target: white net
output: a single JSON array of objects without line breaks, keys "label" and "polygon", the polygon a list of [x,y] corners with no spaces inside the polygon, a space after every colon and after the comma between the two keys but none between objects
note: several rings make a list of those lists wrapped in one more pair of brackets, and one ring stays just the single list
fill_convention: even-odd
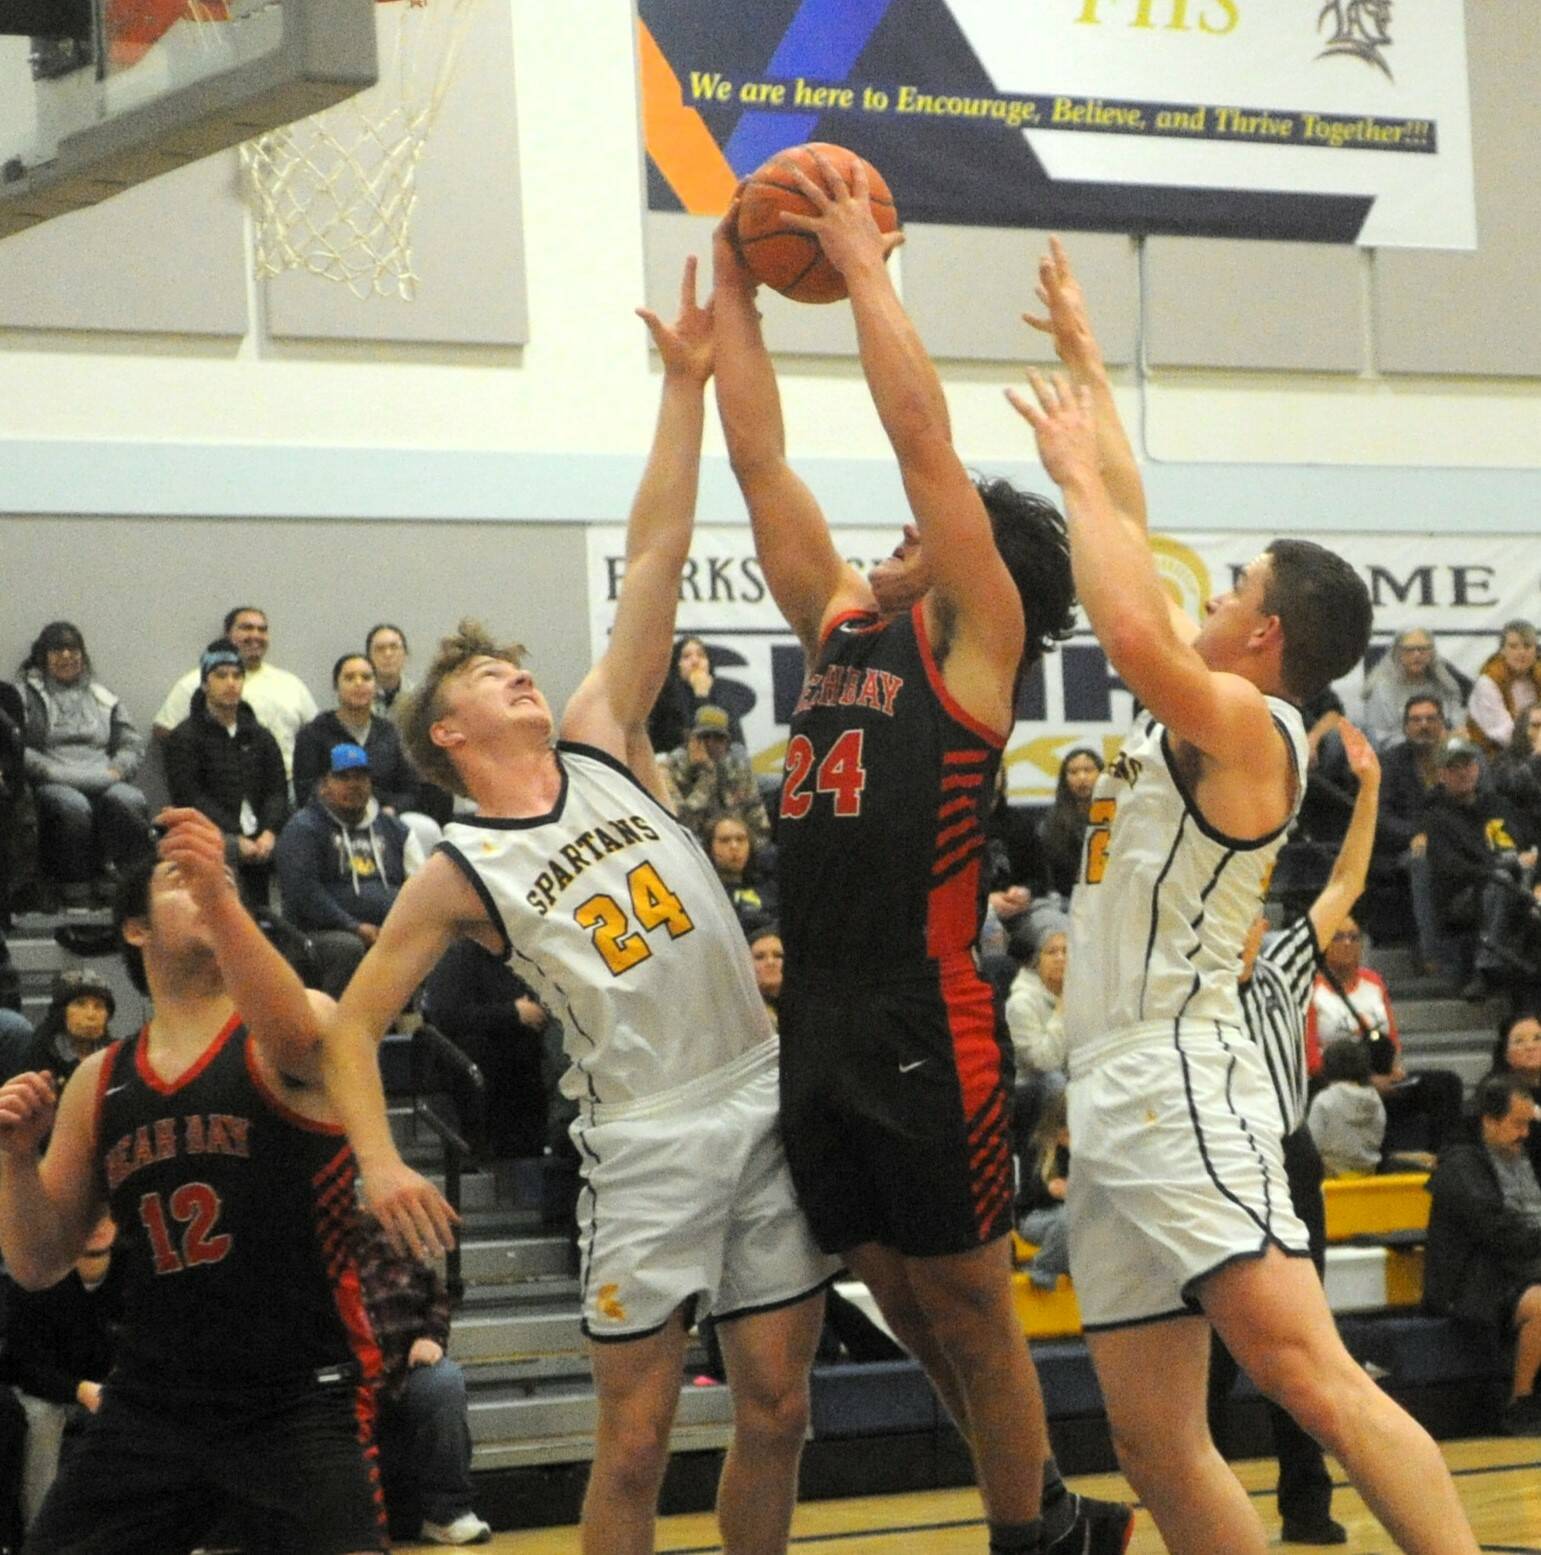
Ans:
[{"label": "white net", "polygon": [[412,228],[418,193],[417,174],[435,118],[451,83],[477,0],[389,0],[379,6],[381,66],[379,84],[325,112],[267,133],[241,147],[256,224],[255,266],[258,277],[273,277],[286,270],[303,270],[343,284],[359,298],[394,296],[411,301],[419,281],[413,267]]}]

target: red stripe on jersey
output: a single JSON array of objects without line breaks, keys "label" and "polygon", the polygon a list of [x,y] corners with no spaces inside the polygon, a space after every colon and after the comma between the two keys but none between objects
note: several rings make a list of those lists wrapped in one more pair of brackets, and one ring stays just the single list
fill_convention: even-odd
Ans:
[{"label": "red stripe on jersey", "polygon": [[843,624],[854,619],[861,619],[874,624],[882,624],[872,611],[849,609],[838,613],[826,624],[820,636],[818,647],[822,651],[835,631]]},{"label": "red stripe on jersey", "polygon": [[[963,869],[933,886],[928,894],[926,924],[926,954],[931,959],[941,961],[969,950],[978,934],[979,886],[979,859],[975,858]],[[934,865],[933,874],[941,873]]]},{"label": "red stripe on jersey", "polygon": [[942,805],[938,811],[938,822],[943,821],[962,810],[973,810],[977,804],[977,796],[965,794],[956,796]]},{"label": "red stripe on jersey", "polygon": [[313,1185],[318,1187],[341,1171],[345,1164],[351,1165],[351,1146],[345,1143],[339,1150],[312,1178]]},{"label": "red stripe on jersey", "polygon": [[164,1080],[151,1068],[148,1050],[149,1024],[141,1031],[135,1054],[137,1072],[142,1080],[155,1091],[163,1095],[171,1095],[191,1084],[208,1068],[231,1037],[243,1025],[240,1013],[233,1013],[194,1064],[171,1082]]},{"label": "red stripe on jersey", "polygon": [[954,956],[939,969],[940,990],[952,1039],[954,1062],[958,1076],[965,1118],[978,1121],[987,1111],[1000,1123],[1001,1049],[996,1039],[994,999],[989,985],[978,974],[971,955]]},{"label": "red stripe on jersey", "polygon": [[977,789],[981,786],[983,779],[982,774],[976,773],[948,775],[942,779],[940,786],[943,791],[963,789]]},{"label": "red stripe on jersey", "polygon": [[937,834],[936,847],[940,849],[957,838],[969,832],[978,830],[978,821],[976,816],[970,813],[950,826],[946,827]]},{"label": "red stripe on jersey", "polygon": [[986,760],[989,753],[984,751],[968,750],[946,751],[943,756],[944,764],[951,765],[976,764]]},{"label": "red stripe on jersey", "polygon": [[[943,875],[960,861],[979,851],[985,846],[986,840],[982,834],[976,834],[971,840],[936,860],[932,867],[932,874]],[[977,916],[977,903],[973,911]]]},{"label": "red stripe on jersey", "polygon": [[916,602],[912,609],[912,619],[920,657],[935,696],[945,711],[959,724],[984,740],[995,750],[1004,749],[1007,736],[995,731],[966,711],[957,701],[945,683],[931,646],[924,618],[924,600]]}]

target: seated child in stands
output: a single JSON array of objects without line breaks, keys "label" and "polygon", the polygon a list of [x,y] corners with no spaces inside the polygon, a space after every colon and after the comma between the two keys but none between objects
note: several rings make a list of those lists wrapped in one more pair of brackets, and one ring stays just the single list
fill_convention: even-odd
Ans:
[{"label": "seated child in stands", "polygon": [[1053,1289],[1060,1275],[1069,1273],[1067,1228],[1065,1206],[1070,1157],[1066,1094],[1062,1089],[1046,1099],[1031,1138],[1021,1192],[1019,1228],[1022,1238],[1038,1248],[1027,1269],[1031,1282],[1040,1289]]},{"label": "seated child in stands", "polygon": [[1378,1171],[1386,1125],[1386,1107],[1371,1082],[1371,1063],[1368,1047],[1356,1038],[1344,1038],[1330,1043],[1322,1054],[1321,1073],[1325,1086],[1311,1101],[1307,1125],[1321,1155],[1328,1177],[1370,1175]]}]

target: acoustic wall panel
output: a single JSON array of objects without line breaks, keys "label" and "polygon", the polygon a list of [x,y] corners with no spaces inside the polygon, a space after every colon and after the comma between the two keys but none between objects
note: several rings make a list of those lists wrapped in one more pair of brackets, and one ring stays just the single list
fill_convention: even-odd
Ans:
[{"label": "acoustic wall panel", "polygon": [[[413,222],[412,252],[419,285],[411,303],[394,296],[359,299],[345,286],[308,273],[289,271],[266,282],[267,333],[275,340],[333,340],[507,347],[523,344],[528,337],[510,0],[482,0],[474,12],[457,68],[418,170],[418,199]],[[381,19],[383,81],[387,70],[392,7],[383,7]]]},{"label": "acoustic wall panel", "polygon": [[1538,297],[1538,251],[1541,247],[1541,186],[1535,169],[1535,148],[1541,132],[1541,95],[1537,91],[1535,65],[1541,58],[1541,7],[1533,0],[1481,0],[1466,7],[1479,246],[1473,254],[1383,249],[1376,254],[1373,285],[1376,365],[1383,372],[1493,376],[1541,376],[1541,301]]},{"label": "acoustic wall panel", "polygon": [[[1020,321],[1023,311],[1041,312],[1035,293],[1038,261],[1047,250],[1047,232],[944,225],[910,224],[903,251],[905,303],[933,357],[960,360],[1044,363],[1056,360],[1051,341]],[[1135,359],[1138,318],[1138,273],[1132,240],[1120,235],[1073,233],[1065,241],[1093,310],[1093,320],[1110,366],[1126,365]]]},{"label": "acoustic wall panel", "polygon": [[245,214],[238,194],[236,153],[225,152],[140,184],[100,204],[65,215],[0,240],[0,328],[235,337],[245,335],[248,317],[243,235]]},{"label": "acoustic wall panel", "polygon": [[1146,359],[1152,367],[1208,367],[1231,370],[1355,373],[1365,368],[1363,255],[1354,247],[1278,242],[1152,237],[1146,243],[1147,284]]}]

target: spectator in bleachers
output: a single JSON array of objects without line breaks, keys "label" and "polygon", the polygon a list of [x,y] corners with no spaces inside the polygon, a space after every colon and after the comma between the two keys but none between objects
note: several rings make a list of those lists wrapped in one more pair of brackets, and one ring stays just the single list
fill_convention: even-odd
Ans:
[{"label": "spectator in bleachers", "polygon": [[111,1042],[110,1022],[116,1010],[116,1001],[110,983],[89,968],[62,970],[53,981],[49,1006],[17,1068],[1,1076],[0,1080],[21,1072],[52,1072],[57,1090],[61,1089],[86,1057]]},{"label": "spectator in bleachers", "polygon": [[253,709],[244,700],[245,672],[242,655],[228,640],[217,639],[205,650],[200,663],[202,683],[194,695],[189,715],[173,730],[165,745],[164,764],[172,804],[197,809],[214,822],[225,835],[228,860],[236,869],[244,900],[258,907],[265,906],[271,883],[273,849],[288,813],[288,789],[283,758],[275,737],[259,723]]},{"label": "spectator in bleachers", "polygon": [[1417,934],[1420,970],[1441,969],[1446,956],[1429,879],[1425,814],[1429,796],[1438,785],[1438,757],[1448,735],[1446,716],[1437,697],[1417,692],[1408,698],[1402,713],[1403,739],[1386,751],[1382,759],[1382,782],[1376,844],[1394,855],[1407,877]]},{"label": "spectator in bleachers", "polygon": [[722,709],[726,714],[729,743],[743,748],[745,739],[740,720],[753,706],[754,696],[746,685],[715,675],[708,646],[698,636],[684,635],[675,644],[673,672],[661,689],[649,718],[649,736],[655,752],[661,755],[685,745],[704,705]]},{"label": "spectator in bleachers", "polygon": [[1405,719],[1411,697],[1429,697],[1439,709],[1449,729],[1461,725],[1471,685],[1440,657],[1432,633],[1420,626],[1399,631],[1388,650],[1364,679],[1362,728],[1384,755],[1406,734]]},{"label": "spectator in bleachers", "polygon": [[1461,994],[1478,1001],[1513,980],[1514,960],[1519,958],[1523,970],[1525,908],[1537,854],[1534,843],[1515,827],[1504,801],[1483,780],[1477,747],[1457,737],[1446,742],[1438,756],[1439,788],[1430,794],[1426,816],[1430,889],[1439,913],[1441,929],[1456,948],[1466,981]]},{"label": "spectator in bleachers", "polygon": [[764,921],[748,930],[748,941],[758,989],[770,1018],[773,1029],[779,1029],[778,1007],[783,984],[785,955],[778,924],[773,921]]},{"label": "spectator in bleachers", "polygon": [[1373,1085],[1369,1050],[1363,1042],[1348,1037],[1328,1044],[1319,1071],[1322,1087],[1312,1099],[1308,1113],[1308,1126],[1328,1176],[1338,1177],[1374,1174],[1380,1166],[1387,1121],[1384,1104]]},{"label": "spectator in bleachers", "polygon": [[[245,670],[244,697],[259,724],[274,736],[281,754],[286,775],[292,770],[295,740],[301,727],[317,716],[318,709],[311,693],[300,678],[267,662],[270,638],[267,614],[258,607],[245,605],[232,608],[224,617],[224,635],[237,649]],[[154,733],[165,739],[190,716],[195,693],[203,687],[204,673],[201,665],[182,676],[172,687],[154,719]]]},{"label": "spectator in bleachers", "polygon": [[1077,746],[1061,760],[1052,807],[1040,825],[1039,838],[1052,887],[1064,901],[1060,904],[1066,908],[1077,877],[1093,789],[1104,765],[1103,757],[1089,747]]},{"label": "spectator in bleachers", "polygon": [[1443,1153],[1427,1187],[1432,1199],[1425,1258],[1423,1304],[1426,1310],[1484,1326],[1514,1346],[1512,1386],[1499,1426],[1511,1435],[1541,1436],[1541,1406],[1535,1398],[1536,1373],[1541,1367],[1541,1190],[1526,1147],[1536,1109],[1528,1084],[1516,1074],[1494,1074],[1482,1079],[1475,1094],[1481,1141],[1455,1144]]},{"label": "spectator in bleachers", "polygon": [[1046,1100],[1032,1133],[1018,1207],[1019,1235],[1038,1249],[1027,1267],[1030,1282],[1040,1289],[1053,1290],[1060,1276],[1069,1274],[1067,1221],[1065,1203],[1070,1163],[1070,1138],[1067,1119],[1068,1103],[1062,1090]]},{"label": "spectator in bleachers", "polygon": [[1346,1039],[1362,1042],[1368,1051],[1372,1084],[1385,1105],[1388,1121],[1386,1151],[1437,1151],[1459,1131],[1463,1091],[1459,1076],[1448,1070],[1424,1068],[1410,1074],[1404,1067],[1401,1041],[1388,987],[1379,973],[1362,965],[1363,935],[1355,918],[1346,916],[1325,946],[1307,1012],[1306,1051],[1308,1072],[1314,1080],[1321,1076],[1324,1050],[1332,1043]]},{"label": "spectator in bleachers", "polygon": [[1515,720],[1541,698],[1541,666],[1537,662],[1537,630],[1529,621],[1517,619],[1506,623],[1501,633],[1499,650],[1485,662],[1476,679],[1469,700],[1466,733],[1486,754],[1495,755],[1510,743]]},{"label": "spectator in bleachers", "polygon": [[1062,1089],[1067,1059],[1067,1042],[1062,1019],[1063,988],[1067,962],[1068,920],[1062,913],[1042,914],[1036,920],[1030,962],[1014,977],[1006,1003],[1005,1015],[1015,1054],[1019,1087],[1031,1076],[1050,1077],[1049,1090]]},{"label": "spectator in bleachers", "polygon": [[371,661],[363,654],[345,654],[335,662],[332,677],[337,700],[337,708],[323,712],[301,729],[296,739],[293,767],[293,785],[296,805],[306,804],[316,784],[329,769],[332,749],[341,744],[354,744],[367,750],[373,798],[384,813],[400,817],[412,832],[426,856],[442,837],[441,825],[419,808],[419,779],[405,755],[395,724],[375,711],[376,675]]},{"label": "spectator in bleachers", "polygon": [[1042,900],[1050,887],[1049,874],[1034,819],[1028,810],[1009,803],[1005,762],[997,770],[995,796],[986,824],[988,843],[988,911],[1001,926],[1004,943],[1018,962],[1026,962],[1030,953],[1030,928],[1036,903],[1044,911],[1056,910],[1053,902]]},{"label": "spectator in bleachers", "polygon": [[465,1377],[458,1363],[447,1355],[450,1337],[450,1298],[441,1277],[431,1265],[394,1253],[377,1221],[361,1212],[351,1230],[350,1245],[357,1262],[364,1307],[381,1353],[377,1429],[381,1473],[389,1509],[398,1496],[409,1502],[416,1536],[429,1544],[455,1546],[487,1542],[492,1530],[472,1509],[471,1444]]},{"label": "spectator in bleachers", "polygon": [[[1499,1074],[1511,1074],[1521,1079],[1529,1086],[1541,1117],[1541,1016],[1531,1009],[1508,1015],[1501,1023],[1493,1056],[1491,1072]],[[1541,1128],[1532,1132],[1528,1142],[1533,1165],[1541,1176]]]},{"label": "spectator in bleachers", "polygon": [[747,755],[732,744],[729,712],[715,705],[705,704],[696,711],[687,741],[661,759],[660,767],[680,819],[705,845],[713,819],[721,815],[730,815],[745,823],[757,847],[763,847],[770,841],[770,826],[764,800]]},{"label": "spectator in bleachers", "polygon": [[1532,840],[1541,839],[1541,702],[1528,709],[1523,717],[1516,719],[1514,732],[1508,746],[1493,763],[1493,780],[1500,796],[1507,803],[1525,834]]},{"label": "spectator in bleachers", "polygon": [[42,629],[20,671],[25,710],[26,775],[35,790],[44,854],[61,882],[67,903],[83,905],[90,900],[93,876],[103,869],[111,871],[131,862],[148,847],[148,804],[142,792],[131,783],[143,759],[144,741],[123,703],[97,680],[80,630],[70,622],[54,621]]},{"label": "spectator in bleachers", "polygon": [[274,854],[285,917],[311,938],[320,963],[320,988],[338,998],[368,948],[374,941],[407,876],[422,863],[422,854],[412,834],[400,819],[382,811],[372,792],[371,755],[358,744],[339,742],[329,752],[328,767],[309,799],[283,826]]},{"label": "spectator in bleachers", "polygon": [[98,1410],[113,1361],[123,1309],[121,1267],[111,1254],[116,1228],[105,1216],[91,1233],[72,1271],[52,1287],[30,1292],[6,1278],[4,1296],[4,1345],[0,1352],[0,1380],[14,1385],[28,1421],[21,1496],[23,1518],[29,1522],[35,1517],[73,1437]]},{"label": "spectator in bleachers", "polygon": [[38,859],[38,831],[35,798],[26,777],[25,710],[21,692],[11,683],[0,681],[0,944],[3,944],[3,931],[11,926],[12,911],[22,908],[35,883]]},{"label": "spectator in bleachers", "polygon": [[494,1159],[541,1156],[547,1141],[552,1098],[546,1085],[543,1055],[548,1038],[557,1036],[551,1018],[530,987],[500,959],[472,940],[461,937],[449,947],[424,983],[421,1014],[479,1067],[485,1088],[480,1094],[455,1070],[441,1077],[471,1138],[481,1135]]},{"label": "spectator in bleachers", "polygon": [[776,882],[759,865],[759,851],[748,825],[736,815],[724,814],[711,819],[706,827],[705,842],[709,858],[745,929],[776,914],[779,904]]},{"label": "spectator in bleachers", "polygon": [[370,629],[366,637],[365,653],[375,673],[373,710],[382,717],[388,717],[398,697],[404,692],[409,692],[414,684],[405,676],[405,666],[409,653],[407,640],[401,628],[389,623],[379,623]]}]

